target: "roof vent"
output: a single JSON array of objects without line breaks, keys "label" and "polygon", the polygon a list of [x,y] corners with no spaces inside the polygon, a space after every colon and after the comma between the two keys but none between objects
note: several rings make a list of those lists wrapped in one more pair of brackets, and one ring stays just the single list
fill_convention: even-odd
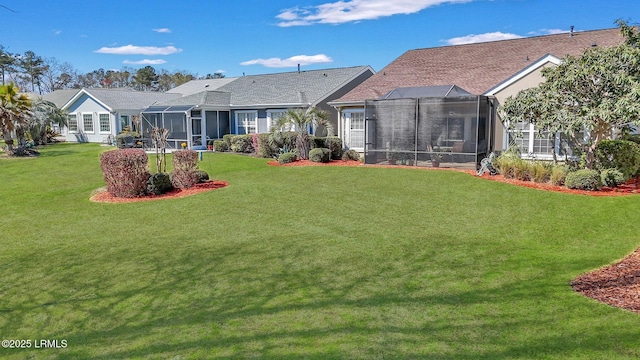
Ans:
[{"label": "roof vent", "polygon": [[572,26],[574,25],[570,26],[570,36],[573,37],[574,35],[574,26]]},{"label": "roof vent", "polygon": [[593,47],[597,47],[597,44],[598,43],[594,42],[590,45]]},{"label": "roof vent", "polygon": [[205,84],[204,88],[205,87],[206,88],[210,86],[209,84]]}]

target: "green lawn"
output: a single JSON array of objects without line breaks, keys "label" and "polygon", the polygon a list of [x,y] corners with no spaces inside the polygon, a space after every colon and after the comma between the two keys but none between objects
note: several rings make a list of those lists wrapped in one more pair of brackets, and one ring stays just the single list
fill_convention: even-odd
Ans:
[{"label": "green lawn", "polygon": [[609,198],[550,193],[479,179],[457,172],[369,168],[279,168],[266,166],[267,160],[226,154],[206,154],[200,165],[212,178],[230,182],[226,188],[185,198],[130,204],[100,204],[87,201],[92,191],[104,185],[97,155],[108,148],[90,144],[62,144],[43,148],[40,158],[0,160],[0,339],[67,340],[66,349],[0,349],[0,359],[102,359],[139,358],[167,359],[240,358],[312,359],[632,359],[640,358],[640,315],[598,303],[574,293],[567,283],[576,276],[624,257],[640,245],[637,228],[640,196]]}]

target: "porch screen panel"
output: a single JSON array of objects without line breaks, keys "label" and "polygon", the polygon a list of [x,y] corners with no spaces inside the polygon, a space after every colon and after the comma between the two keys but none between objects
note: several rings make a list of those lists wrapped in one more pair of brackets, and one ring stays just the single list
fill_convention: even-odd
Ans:
[{"label": "porch screen panel", "polygon": [[376,119],[376,147],[374,150],[403,152],[406,151],[414,151],[415,145],[416,103],[415,99],[396,99],[392,100],[377,100],[367,103],[367,107],[372,106],[368,111],[370,116]]},{"label": "porch screen panel", "polygon": [[230,113],[227,111],[221,111],[219,112],[218,113],[218,133],[220,138],[221,138],[226,134],[230,134]]},{"label": "porch screen panel", "polygon": [[206,122],[205,120],[206,134],[207,139],[217,139],[223,137],[218,134],[218,111],[206,111],[205,114]]}]

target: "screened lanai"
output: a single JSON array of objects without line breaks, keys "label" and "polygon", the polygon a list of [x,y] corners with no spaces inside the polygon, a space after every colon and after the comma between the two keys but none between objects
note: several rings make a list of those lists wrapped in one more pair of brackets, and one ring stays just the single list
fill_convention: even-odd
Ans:
[{"label": "screened lanai", "polygon": [[168,149],[180,149],[184,142],[189,149],[201,146],[207,146],[207,140],[221,139],[224,135],[229,133],[230,125],[230,118],[228,110],[205,110],[201,109],[196,105],[175,105],[171,106],[151,106],[143,111],[140,131],[147,147],[152,144],[148,139],[153,127],[165,128],[169,130]]},{"label": "screened lanai", "polygon": [[[455,90],[438,97],[405,97],[387,98],[366,101],[365,106],[366,135],[365,140],[365,164],[386,164],[401,163],[420,166],[434,166],[434,162],[443,167],[450,167],[475,169],[479,163],[493,148],[493,126],[495,108],[491,99],[487,97],[471,95],[458,87],[448,87]],[[419,90],[404,91],[412,95],[420,94]],[[425,88],[423,92],[433,93],[434,89]]]}]

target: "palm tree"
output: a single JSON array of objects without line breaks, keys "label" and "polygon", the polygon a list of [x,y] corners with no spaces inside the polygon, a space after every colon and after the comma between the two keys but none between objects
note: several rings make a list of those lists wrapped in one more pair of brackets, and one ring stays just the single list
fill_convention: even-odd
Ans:
[{"label": "palm tree", "polygon": [[8,152],[11,153],[13,149],[13,145],[12,132],[17,128],[15,127],[25,125],[32,114],[31,107],[31,102],[29,98],[26,94],[19,94],[19,88],[14,84],[9,84],[0,86],[0,130],[3,134],[5,142]]},{"label": "palm tree", "polygon": [[296,140],[296,147],[298,151],[298,155],[300,159],[305,160],[309,158],[310,143],[309,134],[309,127],[315,127],[322,126],[326,128],[328,135],[333,135],[333,127],[328,118],[328,113],[315,107],[311,107],[306,110],[298,109],[292,109],[287,111],[282,117],[278,118],[272,128],[273,133],[281,132],[284,128],[291,128],[297,133]]},{"label": "palm tree", "polygon": [[45,100],[41,98],[38,98],[33,101],[32,114],[24,125],[23,124],[24,131],[30,135],[35,144],[45,144],[47,141],[47,130],[51,129],[52,125],[57,124],[60,126],[67,126],[68,116],[66,111],[58,108],[54,103]]}]

